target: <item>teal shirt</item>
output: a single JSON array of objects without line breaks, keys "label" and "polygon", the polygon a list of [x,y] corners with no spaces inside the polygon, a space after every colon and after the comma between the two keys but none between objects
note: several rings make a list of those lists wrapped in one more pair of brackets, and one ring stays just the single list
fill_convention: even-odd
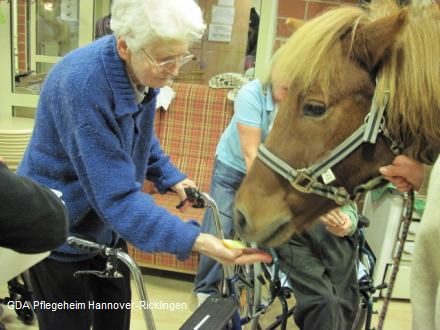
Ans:
[{"label": "teal shirt", "polygon": [[243,173],[246,173],[246,164],[241,149],[237,126],[237,123],[248,126],[259,128],[261,129],[261,139],[262,143],[266,139],[276,112],[276,108],[273,102],[270,87],[263,93],[261,84],[259,80],[253,80],[242,87],[235,98],[234,107],[234,114],[228,126],[221,137],[216,152],[216,157],[225,164]]}]

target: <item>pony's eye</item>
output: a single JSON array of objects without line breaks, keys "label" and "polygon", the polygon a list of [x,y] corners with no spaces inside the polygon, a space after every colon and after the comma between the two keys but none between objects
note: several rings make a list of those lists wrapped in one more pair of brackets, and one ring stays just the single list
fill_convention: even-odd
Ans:
[{"label": "pony's eye", "polygon": [[303,114],[307,116],[315,117],[319,117],[325,114],[326,110],[326,108],[324,104],[320,103],[312,102],[314,103],[308,103],[304,104],[303,109]]}]

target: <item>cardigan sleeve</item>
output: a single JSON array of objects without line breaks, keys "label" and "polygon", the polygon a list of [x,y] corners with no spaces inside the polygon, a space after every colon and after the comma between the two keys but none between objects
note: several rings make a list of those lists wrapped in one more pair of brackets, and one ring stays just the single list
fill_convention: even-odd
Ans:
[{"label": "cardigan sleeve", "polygon": [[51,191],[45,187],[38,184],[27,178],[16,175],[0,162],[0,246],[12,249],[21,253],[37,253],[52,250],[63,244],[67,236],[67,211],[61,200]]},{"label": "cardigan sleeve", "polygon": [[159,191],[160,193],[164,193],[167,189],[173,186],[187,177],[177,169],[170,161],[170,157],[166,155],[161,148],[157,137],[153,136],[150,149],[150,156],[148,162],[148,166],[146,179],[151,180]]}]

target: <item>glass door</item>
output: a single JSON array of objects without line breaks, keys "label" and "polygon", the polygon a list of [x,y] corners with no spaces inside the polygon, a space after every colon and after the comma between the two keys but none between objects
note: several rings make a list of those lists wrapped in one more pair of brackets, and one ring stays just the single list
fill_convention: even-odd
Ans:
[{"label": "glass door", "polygon": [[44,79],[51,67],[63,56],[72,50],[92,40],[92,23],[93,1],[67,0],[38,0],[34,1],[12,0],[13,51],[14,75],[14,92],[29,94],[39,94]]},{"label": "glass door", "polygon": [[38,0],[34,2],[24,2],[17,0],[13,0],[13,41],[14,46],[13,50],[14,62],[14,91],[21,93],[39,94],[42,83],[47,73],[53,64],[57,62],[60,58],[68,52],[78,47],[79,7],[78,0],[59,1],[49,0]]},{"label": "glass door", "polygon": [[9,1],[0,1],[0,42],[5,46],[5,50],[0,52],[0,79],[0,118],[4,116],[21,115],[27,117],[33,117],[35,107],[38,101],[38,95],[45,77],[52,66],[63,56],[72,50],[93,41],[95,2],[102,4],[105,0],[96,1],[86,0],[11,0]]}]

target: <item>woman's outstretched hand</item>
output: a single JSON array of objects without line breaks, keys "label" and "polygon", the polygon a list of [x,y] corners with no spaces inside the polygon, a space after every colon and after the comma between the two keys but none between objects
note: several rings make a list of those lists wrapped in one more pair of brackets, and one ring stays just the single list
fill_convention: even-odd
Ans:
[{"label": "woman's outstretched hand", "polygon": [[193,247],[193,250],[197,251],[215,260],[220,263],[227,265],[232,264],[250,264],[259,262],[268,263],[272,262],[272,256],[265,251],[253,248],[233,249],[227,248],[221,240],[211,234],[201,233],[197,238]]}]

